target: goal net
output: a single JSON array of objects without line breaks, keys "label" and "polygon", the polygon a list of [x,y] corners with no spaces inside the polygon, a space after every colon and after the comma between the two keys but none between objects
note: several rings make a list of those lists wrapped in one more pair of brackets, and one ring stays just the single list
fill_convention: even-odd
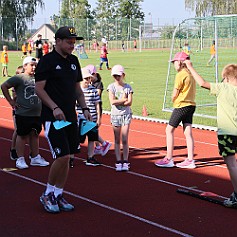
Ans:
[{"label": "goal net", "polygon": [[[236,63],[237,53],[237,15],[222,15],[220,16],[215,16],[211,17],[187,19],[177,25],[173,33],[172,43],[170,53],[170,59],[172,59],[176,52],[182,51],[185,44],[188,44],[191,50],[190,57],[193,64],[198,73],[206,80],[210,82],[218,82],[222,80],[221,75],[221,71],[226,64],[232,63]],[[216,100],[215,96],[210,96],[209,90],[205,90],[197,85],[196,101],[197,107],[194,115],[209,118],[216,118]],[[172,102],[171,100],[176,72],[171,62],[169,62],[163,106],[163,111],[172,111]],[[211,56],[210,52],[210,48],[213,42],[215,41],[216,54],[214,59],[209,64],[208,62]]]}]

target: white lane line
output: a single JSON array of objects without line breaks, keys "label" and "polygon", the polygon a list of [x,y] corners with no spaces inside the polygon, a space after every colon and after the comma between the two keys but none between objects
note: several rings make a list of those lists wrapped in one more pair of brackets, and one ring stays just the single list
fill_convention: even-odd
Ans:
[{"label": "white lane line", "polygon": [[[174,233],[180,236],[187,237],[193,237],[193,236],[183,232],[177,230],[157,223],[144,218],[138,216],[121,210],[104,204],[79,195],[73,193],[68,191],[65,191],[63,192],[69,195],[82,200],[98,206],[100,207],[123,215],[137,220],[139,221],[153,226],[164,230],[169,232]],[[11,172],[7,172],[3,170],[0,167],[0,171],[17,177],[34,183],[42,186],[46,186],[46,184],[31,178],[15,173]]]}]

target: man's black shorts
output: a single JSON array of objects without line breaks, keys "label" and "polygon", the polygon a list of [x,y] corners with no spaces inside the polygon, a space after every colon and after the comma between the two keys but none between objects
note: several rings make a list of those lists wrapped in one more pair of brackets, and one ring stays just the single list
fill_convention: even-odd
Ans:
[{"label": "man's black shorts", "polygon": [[47,138],[51,151],[53,158],[61,157],[66,155],[79,153],[78,152],[80,151],[79,145],[78,131],[78,127],[77,122],[73,122],[73,123],[63,128],[56,130],[53,124],[53,122],[49,121],[44,122],[45,136]]}]

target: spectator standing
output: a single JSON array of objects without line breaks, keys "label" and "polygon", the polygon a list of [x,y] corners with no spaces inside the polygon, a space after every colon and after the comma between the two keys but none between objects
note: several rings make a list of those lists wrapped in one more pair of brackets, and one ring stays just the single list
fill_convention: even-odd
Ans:
[{"label": "spectator standing", "polygon": [[106,45],[106,43],[103,43],[101,48],[100,59],[100,68],[98,69],[102,70],[103,63],[104,63],[105,61],[106,65],[107,70],[110,70],[109,63],[107,55],[108,53]]},{"label": "spectator standing", "polygon": [[49,45],[47,41],[44,41],[43,48],[43,55],[45,55],[49,53]]},{"label": "spectator standing", "polygon": [[195,99],[196,91],[196,84],[194,79],[184,63],[185,60],[190,58],[187,54],[183,52],[178,52],[174,57],[172,61],[170,61],[174,63],[174,67],[177,72],[172,96],[172,100],[174,109],[170,118],[169,123],[166,128],[167,154],[164,158],[155,162],[155,165],[159,167],[165,167],[170,168],[174,167],[173,157],[174,143],[174,131],[179,125],[181,121],[183,125],[183,131],[186,138],[187,148],[188,152],[188,156],[183,162],[176,164],[177,167],[182,168],[194,169],[196,166],[193,158],[194,156],[194,141],[192,133],[192,125],[193,115],[195,111],[196,107]]},{"label": "spectator standing", "polygon": [[[16,147],[17,155],[18,157],[16,161],[16,167],[20,169],[24,169],[30,167],[26,164],[24,156],[25,145],[29,140],[30,152],[31,150],[30,158],[31,162],[29,163],[33,166],[48,166],[49,162],[45,161],[44,158],[39,155],[39,135],[41,131],[41,123],[40,119],[41,107],[41,101],[35,93],[35,85],[34,74],[35,68],[37,64],[36,59],[32,57],[26,57],[23,62],[24,73],[19,74],[10,78],[2,84],[1,88],[4,95],[7,100],[12,107],[15,111],[16,126],[17,130]],[[9,91],[10,88],[14,88],[16,95],[16,101],[11,97]]]},{"label": "spectator standing", "polygon": [[10,76],[8,74],[8,65],[9,61],[8,52],[8,48],[5,44],[3,47],[3,50],[1,54],[2,71],[2,76],[5,77],[6,75],[6,77]]},{"label": "spectator standing", "polygon": [[[102,84],[102,79],[100,75],[97,71],[95,66],[91,64],[89,65],[86,66],[86,67],[92,75],[91,80],[91,84],[96,88],[97,92],[100,97],[99,106],[99,110],[100,116],[102,119],[102,93],[104,89],[103,82]],[[100,135],[98,138],[98,141],[95,141],[95,145],[94,154],[97,155],[102,155],[102,156],[106,155],[112,144],[104,140],[103,139]]]},{"label": "spectator standing", "polygon": [[40,34],[37,35],[37,40],[35,41],[36,55],[37,60],[39,61],[43,55],[43,48],[42,48],[43,46],[42,35]]},{"label": "spectator standing", "polygon": [[[113,127],[115,144],[115,150],[116,162],[115,166],[117,171],[128,171],[130,167],[128,160],[129,156],[129,152],[128,137],[130,125],[132,117],[132,112],[131,108],[133,91],[131,86],[124,82],[125,75],[124,68],[120,65],[115,65],[112,69],[111,74],[114,79],[114,83],[110,84],[107,89],[109,93],[109,99],[111,106],[111,123]],[[122,140],[122,155],[121,157],[121,151],[120,146]]]}]

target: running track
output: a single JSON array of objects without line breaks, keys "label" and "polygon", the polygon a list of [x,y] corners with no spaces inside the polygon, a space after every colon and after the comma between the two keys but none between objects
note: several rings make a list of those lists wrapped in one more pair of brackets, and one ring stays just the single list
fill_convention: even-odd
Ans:
[{"label": "running track", "polygon": [[[196,169],[192,170],[173,168],[159,168],[154,165],[155,160],[164,157],[166,149],[165,134],[165,124],[134,119],[132,123],[129,136],[131,171],[125,173],[115,172],[114,167],[115,160],[113,146],[105,157],[97,156],[103,165],[99,167],[89,167],[84,164],[86,156],[86,144],[82,147],[82,151],[76,159],[74,168],[70,169],[69,177],[65,189],[65,197],[75,205],[75,211],[69,213],[51,214],[45,212],[39,201],[39,197],[44,189],[47,179],[49,167],[31,167],[26,170],[20,170],[9,172],[4,171],[4,168],[15,167],[15,162],[9,159],[9,150],[13,128],[11,109],[4,99],[0,99],[0,196],[1,200],[0,211],[0,237],[54,236],[63,237],[69,236],[74,237],[154,237],[192,236],[200,237],[231,236],[236,232],[235,221],[237,210],[224,207],[177,193],[177,188],[190,188],[200,191],[209,191],[217,193],[225,198],[229,197],[232,190],[227,171],[222,159],[218,154],[217,149],[215,132],[198,129],[194,129]],[[181,161],[186,155],[185,140],[180,126],[175,133],[175,161]],[[101,127],[101,133],[103,138],[113,142],[113,135],[108,115],[103,115],[103,123]],[[51,156],[43,134],[40,138],[40,152],[47,160],[52,162]]]}]

